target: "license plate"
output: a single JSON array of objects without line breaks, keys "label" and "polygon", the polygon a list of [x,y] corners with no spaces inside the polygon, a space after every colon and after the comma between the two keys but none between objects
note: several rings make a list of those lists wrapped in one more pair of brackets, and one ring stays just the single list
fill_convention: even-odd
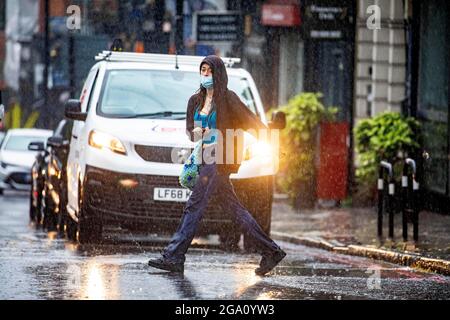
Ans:
[{"label": "license plate", "polygon": [[187,189],[181,188],[154,188],[154,200],[161,201],[171,201],[186,202],[188,199],[191,193],[191,191]]}]

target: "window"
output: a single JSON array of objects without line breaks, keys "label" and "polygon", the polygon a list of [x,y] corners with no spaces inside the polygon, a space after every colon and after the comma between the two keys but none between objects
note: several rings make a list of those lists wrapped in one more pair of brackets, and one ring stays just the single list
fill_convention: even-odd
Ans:
[{"label": "window", "polygon": [[97,69],[92,69],[89,73],[86,79],[82,90],[80,96],[81,107],[82,111],[84,111],[88,110],[88,105],[92,91],[94,82],[95,79],[98,71]]}]

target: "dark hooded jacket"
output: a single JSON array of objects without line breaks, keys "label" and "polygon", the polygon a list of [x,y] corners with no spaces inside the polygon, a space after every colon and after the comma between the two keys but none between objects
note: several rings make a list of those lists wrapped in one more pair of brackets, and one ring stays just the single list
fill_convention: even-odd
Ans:
[{"label": "dark hooded jacket", "polygon": [[[225,159],[227,159],[226,130],[231,129],[237,130],[240,129],[244,130],[255,129],[255,130],[268,128],[259,118],[244,105],[236,93],[227,88],[228,82],[228,78],[225,66],[221,58],[213,55],[209,55],[201,62],[200,67],[205,63],[211,67],[213,75],[214,91],[213,100],[215,104],[217,119],[217,129],[222,133],[223,141],[219,138],[218,142],[223,144],[223,159],[222,164],[217,164],[218,171],[222,174],[228,174],[238,172],[240,165],[238,155],[243,155],[243,148],[242,143],[238,143],[238,139],[242,139],[242,135],[238,135],[234,138],[233,159],[235,159],[234,164],[227,164]],[[187,108],[186,127],[190,140],[194,142],[194,116],[195,110],[198,106],[202,106],[206,95],[206,89],[200,87],[200,90],[189,99]]]}]

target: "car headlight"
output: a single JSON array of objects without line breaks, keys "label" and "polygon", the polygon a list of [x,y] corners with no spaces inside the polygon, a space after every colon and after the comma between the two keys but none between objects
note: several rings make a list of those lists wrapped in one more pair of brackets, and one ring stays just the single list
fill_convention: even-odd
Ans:
[{"label": "car headlight", "polygon": [[120,140],[116,138],[111,135],[94,130],[92,130],[89,135],[89,137],[88,142],[90,146],[100,149],[104,148],[104,147],[109,149],[114,152],[119,154],[126,155],[127,153],[125,148],[123,144]]},{"label": "car headlight", "polygon": [[258,141],[246,147],[244,155],[244,160],[249,160],[256,157],[272,157],[273,155],[273,151],[272,147],[269,143],[262,141]]}]

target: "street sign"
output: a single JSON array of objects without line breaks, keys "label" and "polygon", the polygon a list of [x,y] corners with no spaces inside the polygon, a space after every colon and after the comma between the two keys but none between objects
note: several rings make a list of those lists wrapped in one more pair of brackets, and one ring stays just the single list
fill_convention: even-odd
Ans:
[{"label": "street sign", "polygon": [[263,4],[262,9],[261,20],[261,24],[266,26],[287,27],[293,27],[301,25],[300,13],[300,9],[298,5],[287,5],[267,4]]},{"label": "street sign", "polygon": [[306,38],[313,39],[323,39],[348,40],[352,38],[353,32],[353,26],[354,12],[352,2],[348,0],[343,1],[316,0],[307,1],[305,8],[304,25]]},{"label": "street sign", "polygon": [[232,12],[228,11],[226,12],[199,12],[194,15],[193,28],[193,35],[195,36],[195,40],[199,43],[224,42],[239,42],[243,36],[243,22],[241,14],[238,12]]}]

